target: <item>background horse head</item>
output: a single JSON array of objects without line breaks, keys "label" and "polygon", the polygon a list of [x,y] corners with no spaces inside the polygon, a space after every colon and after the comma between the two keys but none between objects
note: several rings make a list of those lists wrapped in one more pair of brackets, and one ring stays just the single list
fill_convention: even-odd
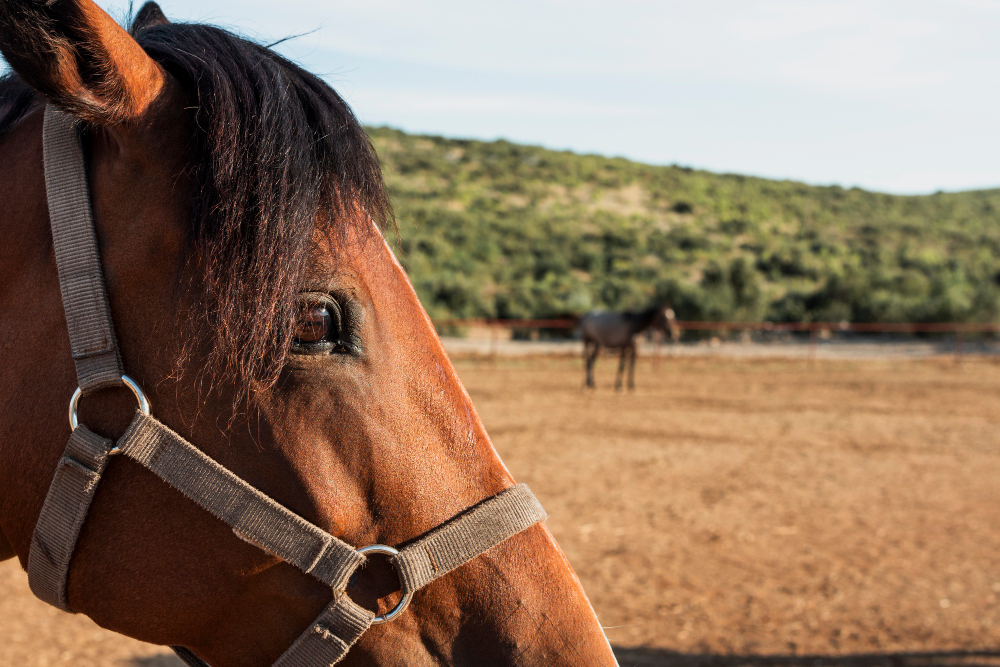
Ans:
[{"label": "background horse head", "polygon": [[[0,49],[15,73],[0,82],[0,213],[6,241],[0,245],[0,320],[3,364],[0,457],[0,558],[27,558],[32,531],[69,432],[65,404],[76,385],[48,223],[41,143],[43,106],[52,103],[84,121],[90,192],[113,319],[125,367],[147,392],[159,418],[226,467],[282,504],[352,545],[407,543],[462,510],[513,485],[402,269],[381,236],[392,216],[374,151],[364,131],[339,96],[322,81],[272,52],[213,27],[168,23],[155,5],[143,7],[128,34],[90,0],[0,0]],[[215,667],[270,665],[331,599],[330,589],[243,539],[133,461],[115,457],[98,489],[69,571],[68,602],[103,626],[149,642],[187,646]],[[347,664],[615,664],[609,647],[579,583],[547,529],[539,523],[420,591],[398,621],[371,628],[348,656]],[[131,396],[113,388],[84,397],[80,419],[95,432],[117,436],[130,418]],[[388,610],[399,582],[385,562],[374,561],[348,590],[362,605]]]}]

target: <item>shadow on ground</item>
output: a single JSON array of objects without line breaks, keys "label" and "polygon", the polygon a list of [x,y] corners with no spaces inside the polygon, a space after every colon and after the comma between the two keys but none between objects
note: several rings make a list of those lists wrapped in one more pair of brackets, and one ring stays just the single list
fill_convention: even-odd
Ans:
[{"label": "shadow on ground", "polygon": [[[841,656],[821,655],[730,655],[683,653],[662,649],[632,648],[613,647],[621,667],[1000,667],[1000,651],[958,651],[895,653],[850,654]],[[184,667],[183,663],[171,653],[135,659],[127,663],[128,667]]]},{"label": "shadow on ground", "polygon": [[1000,667],[1000,650],[851,654],[839,656],[827,655],[731,655],[684,653],[663,649],[613,647],[621,667],[941,667]]}]

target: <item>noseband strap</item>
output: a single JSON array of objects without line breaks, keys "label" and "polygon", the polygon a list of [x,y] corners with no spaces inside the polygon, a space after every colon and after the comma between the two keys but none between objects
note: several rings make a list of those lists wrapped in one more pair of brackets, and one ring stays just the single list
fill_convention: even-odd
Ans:
[{"label": "noseband strap", "polygon": [[[238,536],[321,581],[333,591],[333,601],[277,661],[274,667],[320,667],[338,663],[358,638],[374,623],[390,620],[404,608],[412,593],[547,517],[527,485],[518,484],[470,508],[398,550],[383,547],[399,573],[404,599],[399,608],[383,618],[353,602],[346,592],[348,581],[367,558],[362,552],[292,512],[228,470],[148,413],[148,404],[143,404],[124,435],[115,443],[75,424],[63,456],[59,461],[32,537],[27,567],[31,590],[41,599],[70,613],[66,590],[69,568],[81,530],[102,475],[113,455],[121,453],[134,460],[233,529]],[[47,106],[43,134],[46,186],[60,285],[81,392],[123,383],[123,368],[114,333],[91,212],[82,149],[74,118]],[[193,667],[208,666],[186,647],[173,647],[180,658]],[[135,384],[137,397],[146,400]]]}]

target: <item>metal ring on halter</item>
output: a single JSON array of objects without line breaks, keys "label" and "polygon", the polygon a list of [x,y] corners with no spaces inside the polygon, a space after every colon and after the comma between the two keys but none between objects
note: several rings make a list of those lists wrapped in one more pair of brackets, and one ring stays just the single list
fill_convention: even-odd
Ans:
[{"label": "metal ring on halter", "polygon": [[[145,416],[150,416],[151,410],[149,401],[145,394],[138,384],[128,376],[123,374],[120,381],[131,390],[137,400],[139,409]],[[69,419],[72,430],[76,430],[79,424],[78,415],[78,403],[83,394],[82,389],[78,387],[74,392],[70,400],[69,407]],[[118,453],[118,448],[116,447],[111,450],[112,455]]]},{"label": "metal ring on halter", "polygon": [[[402,598],[395,608],[385,614],[376,616],[372,622],[373,625],[389,622],[394,619],[406,609],[410,602],[413,596],[413,592],[403,594]],[[387,545],[376,544],[358,549],[358,553],[379,553],[392,556],[398,555],[399,551]]]}]

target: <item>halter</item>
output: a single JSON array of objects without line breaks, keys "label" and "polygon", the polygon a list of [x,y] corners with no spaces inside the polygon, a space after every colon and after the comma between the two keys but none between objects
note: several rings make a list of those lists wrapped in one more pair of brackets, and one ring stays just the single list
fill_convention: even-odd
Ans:
[{"label": "halter", "polygon": [[[357,549],[297,515],[241,479],[152,416],[151,406],[138,382],[125,375],[114,332],[91,211],[82,149],[75,118],[50,106],[45,111],[43,138],[46,188],[60,287],[79,384],[70,401],[69,417],[72,430],[63,456],[58,464],[31,541],[27,568],[31,590],[42,600],[70,613],[66,591],[69,568],[81,529],[103,473],[113,456],[122,454],[144,466],[232,529],[243,539],[284,560],[330,587],[334,600],[275,663],[273,667],[316,667],[337,664],[369,626],[390,621],[402,614],[416,591],[547,517],[527,485],[518,484],[467,509],[401,549],[379,544]],[[94,389],[124,385],[134,393],[139,407],[125,434],[115,442],[87,430],[76,418],[79,398]],[[403,598],[392,611],[380,616],[354,603],[345,592],[349,579],[370,553],[388,554],[400,580]],[[188,665],[209,667],[186,647],[171,647]]]}]

